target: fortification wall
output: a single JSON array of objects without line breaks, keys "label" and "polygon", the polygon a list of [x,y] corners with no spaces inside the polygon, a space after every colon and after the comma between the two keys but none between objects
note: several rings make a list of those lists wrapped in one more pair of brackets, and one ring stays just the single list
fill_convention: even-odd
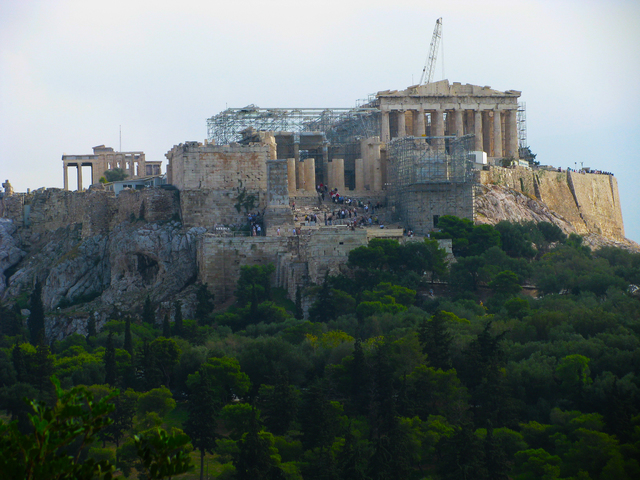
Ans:
[{"label": "fortification wall", "polygon": [[[238,202],[238,198],[241,193],[237,190],[185,190],[180,192],[180,205],[182,222],[186,227],[201,226],[207,228],[222,224],[227,225],[244,225],[247,221],[245,210],[241,207],[239,212],[235,206]],[[246,193],[255,197],[255,206],[250,212],[263,211],[266,205],[265,191]]]},{"label": "fortification wall", "polygon": [[553,211],[559,214],[575,228],[577,233],[581,235],[587,234],[589,231],[581,216],[580,211],[568,183],[567,172],[560,172],[545,170],[538,170],[536,173],[536,180],[541,200]]},{"label": "fortification wall", "polygon": [[85,238],[110,231],[118,224],[124,221],[143,218],[149,222],[160,222],[169,220],[177,214],[179,202],[177,192],[160,189],[125,190],[116,198],[112,192],[101,190],[91,190],[83,192],[72,192],[59,189],[45,189],[26,195],[13,195],[5,198],[4,218],[11,218],[21,231],[21,236],[25,239],[58,229],[73,224],[82,224],[82,237]]},{"label": "fortification wall", "polygon": [[502,185],[521,192],[530,196],[535,196],[534,173],[531,169],[523,167],[508,168],[496,167],[492,167],[488,170],[484,170],[480,171],[480,183],[486,185],[491,184],[498,185]]},{"label": "fortification wall", "polygon": [[586,174],[574,172],[568,172],[569,184],[582,218],[588,231],[592,233],[597,233],[610,238],[624,238],[624,229],[621,210],[617,193],[617,181],[613,176],[600,174]]},{"label": "fortification wall", "polygon": [[207,189],[228,191],[243,188],[250,192],[265,191],[267,186],[266,162],[270,157],[272,148],[267,144],[235,145],[202,145],[195,142],[187,142],[173,147],[166,155],[170,165],[168,181],[180,190]]}]

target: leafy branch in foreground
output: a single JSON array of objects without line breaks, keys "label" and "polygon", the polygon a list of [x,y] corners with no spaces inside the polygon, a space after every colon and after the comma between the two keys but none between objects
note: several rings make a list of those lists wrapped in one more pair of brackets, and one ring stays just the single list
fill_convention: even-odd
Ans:
[{"label": "leafy branch in foreground", "polygon": [[83,387],[75,387],[68,391],[63,390],[57,377],[52,376],[51,380],[54,385],[56,393],[56,404],[50,408],[43,402],[29,401],[34,413],[28,416],[33,429],[31,434],[25,435],[20,432],[16,421],[6,424],[0,421],[0,449],[3,453],[0,457],[0,478],[38,479],[89,479],[98,478],[111,479],[115,467],[107,460],[80,459],[82,452],[97,439],[97,433],[112,422],[107,415],[115,408],[110,400],[119,393],[116,391],[96,402],[92,401],[94,396]]}]

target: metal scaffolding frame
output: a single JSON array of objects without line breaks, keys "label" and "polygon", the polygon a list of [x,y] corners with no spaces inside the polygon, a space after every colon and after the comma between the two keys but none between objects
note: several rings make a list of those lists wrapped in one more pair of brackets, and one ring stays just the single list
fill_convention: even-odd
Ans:
[{"label": "metal scaffolding frame", "polygon": [[[448,136],[442,137],[405,137],[393,139],[389,142],[388,171],[388,180],[393,190],[401,191],[409,185],[433,183],[465,183],[473,180],[472,161],[469,157],[469,152],[473,150],[474,135],[466,135],[461,137]],[[437,144],[442,142],[446,143],[446,148],[439,147]]]},{"label": "metal scaffolding frame", "polygon": [[252,105],[242,108],[229,108],[218,114],[207,119],[208,139],[218,145],[222,145],[238,142],[242,139],[242,132],[248,128],[253,128],[258,131],[287,132],[323,132],[330,142],[342,143],[356,137],[364,137],[377,135],[379,131],[380,114],[378,108],[367,106],[352,108],[262,108]]},{"label": "metal scaffolding frame", "polygon": [[518,141],[518,145],[519,149],[524,149],[528,147],[527,137],[526,116],[526,102],[519,102],[517,112],[517,121]]}]

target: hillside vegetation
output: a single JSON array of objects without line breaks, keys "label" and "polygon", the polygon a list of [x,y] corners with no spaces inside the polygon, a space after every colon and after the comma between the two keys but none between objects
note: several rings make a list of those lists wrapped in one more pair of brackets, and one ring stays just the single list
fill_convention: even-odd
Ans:
[{"label": "hillside vegetation", "polygon": [[[433,239],[405,244],[378,239],[349,253],[348,272],[302,290],[290,301],[281,290],[271,288],[272,265],[243,267],[236,293],[237,302],[224,311],[213,311],[213,301],[205,285],[199,287],[195,318],[183,318],[179,301],[173,307],[171,317],[154,318],[154,305],[148,300],[141,315],[114,310],[108,323],[99,331],[89,322],[86,336],[75,334],[49,345],[42,334],[45,313],[38,284],[29,298],[0,308],[0,407],[7,413],[1,429],[5,461],[0,464],[0,477],[26,454],[17,449],[15,438],[32,439],[42,423],[29,418],[34,408],[21,400],[25,397],[42,401],[41,410],[71,395],[88,395],[113,406],[96,411],[94,442],[71,441],[61,453],[75,459],[78,465],[90,465],[95,478],[112,464],[126,478],[169,478],[172,474],[164,459],[190,457],[196,468],[182,478],[259,479],[403,479],[631,480],[640,476],[640,300],[633,285],[640,285],[640,255],[609,246],[592,252],[575,233],[568,236],[551,223],[479,225],[454,217],[441,217],[435,238],[452,238],[455,262],[446,266],[444,253]],[[30,307],[30,318],[22,318],[20,307]],[[60,388],[50,381],[52,374],[59,380]]]}]

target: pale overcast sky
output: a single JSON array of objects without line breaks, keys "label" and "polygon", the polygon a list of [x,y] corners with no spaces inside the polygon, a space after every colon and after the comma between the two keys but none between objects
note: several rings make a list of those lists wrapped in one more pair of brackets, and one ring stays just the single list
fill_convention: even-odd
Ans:
[{"label": "pale overcast sky", "polygon": [[436,19],[443,16],[443,41],[434,78],[521,91],[527,106],[528,142],[540,163],[566,167],[578,164],[613,172],[618,180],[627,237],[640,241],[640,4],[637,0],[523,1],[303,0],[183,1],[0,0],[0,180],[9,179],[16,190],[63,186],[61,154],[87,154],[100,143],[119,149],[119,128],[122,124],[122,150],[143,150],[148,160],[165,160],[164,155],[175,143],[206,138],[206,119],[228,106],[241,107],[252,103],[262,107],[352,107],[356,100],[383,89],[403,89],[419,80]]}]

